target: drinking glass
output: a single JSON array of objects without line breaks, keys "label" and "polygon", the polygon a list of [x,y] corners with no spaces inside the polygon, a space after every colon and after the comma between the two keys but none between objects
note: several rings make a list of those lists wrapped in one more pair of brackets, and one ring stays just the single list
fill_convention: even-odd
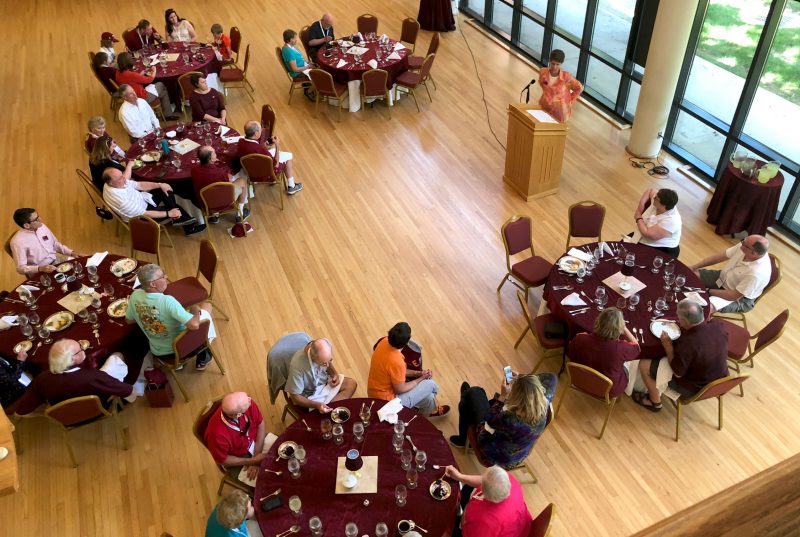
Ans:
[{"label": "drinking glass", "polygon": [[624,245],[624,241],[621,241],[618,249],[616,262],[619,266],[623,264],[627,254],[627,250]]},{"label": "drinking glass", "polygon": [[50,330],[46,327],[44,326],[40,326],[37,332],[39,337],[43,340],[43,343],[48,344],[52,343],[52,339],[50,336]]},{"label": "drinking glass", "polygon": [[288,469],[293,479],[298,479],[300,476],[300,464],[298,460],[294,457],[288,460]]},{"label": "drinking glass", "polygon": [[19,314],[17,318],[17,322],[19,326],[24,326],[29,325],[29,319],[27,315],[25,314]]},{"label": "drinking glass", "polygon": [[36,312],[32,313],[28,316],[30,324],[34,326],[39,326],[39,325],[41,321],[40,317]]},{"label": "drinking glass", "polygon": [[109,283],[107,283],[103,285],[103,293],[107,296],[108,296],[112,302],[115,296],[115,289],[113,285]]},{"label": "drinking glass", "polygon": [[663,264],[663,258],[660,256],[656,256],[653,260],[653,268],[651,269],[652,273],[657,274],[659,273],[660,269]]},{"label": "drinking glass", "polygon": [[181,133],[184,131],[185,127],[185,122],[181,120],[182,121],[178,121],[176,129],[177,133]]},{"label": "drinking glass", "polygon": [[416,468],[412,467],[407,470],[406,475],[406,479],[407,487],[412,490],[417,488],[418,474]]},{"label": "drinking glass", "polygon": [[180,170],[182,166],[182,162],[181,159],[176,156],[172,159],[172,165],[177,169],[175,170]]},{"label": "drinking glass", "polygon": [[24,324],[26,325],[20,325],[20,330],[23,335],[24,336],[29,340],[33,340],[34,336],[33,335],[34,331],[33,327],[29,324]]},{"label": "drinking glass", "polygon": [[671,290],[665,292],[664,298],[667,304],[672,303],[676,301],[676,293],[675,293]]},{"label": "drinking glass", "polygon": [[361,420],[364,427],[368,427],[370,422],[371,411],[368,405],[364,405],[359,412],[359,416]]},{"label": "drinking glass", "polygon": [[30,291],[24,288],[20,288],[18,293],[20,297],[28,308],[29,310],[34,311],[39,308],[35,301]]},{"label": "drinking glass", "polygon": [[154,131],[156,139],[161,138],[161,135],[162,131],[160,127],[156,127]]},{"label": "drinking glass", "polygon": [[146,141],[144,137],[142,137],[137,142],[140,147],[141,150],[143,151],[145,147],[146,143]]},{"label": "drinking glass", "polygon": [[604,294],[596,300],[597,304],[597,307],[598,311],[602,311],[605,307],[605,306],[608,301],[608,296]]},{"label": "drinking glass", "polygon": [[346,537],[357,537],[358,533],[358,528],[357,526],[354,522],[350,522],[346,524],[345,529],[345,533]]},{"label": "drinking glass", "polygon": [[601,257],[601,251],[599,248],[595,248],[592,253],[592,256],[594,260],[596,265],[599,264]]},{"label": "drinking glass", "polygon": [[402,507],[406,505],[407,494],[407,490],[405,485],[401,484],[395,487],[395,498],[397,507]]},{"label": "drinking glass", "polygon": [[598,286],[595,291],[595,295],[596,299],[595,302],[599,303],[601,298],[606,296],[606,290],[604,286]]},{"label": "drinking glass", "polygon": [[640,301],[640,297],[639,294],[633,294],[629,299],[629,304],[628,309],[631,311],[635,311],[636,307]]},{"label": "drinking glass", "polygon": [[98,317],[97,313],[93,311],[92,311],[88,313],[87,318],[87,322],[91,324],[92,328],[95,329],[99,328]]},{"label": "drinking glass", "polygon": [[417,471],[420,472],[426,471],[425,470],[427,460],[426,452],[422,450],[418,450],[415,456],[416,466]]},{"label": "drinking glass", "polygon": [[74,271],[74,275],[79,279],[83,279],[83,267],[80,263],[76,262],[73,269]]},{"label": "drinking glass", "polygon": [[188,64],[189,62],[189,56],[187,53],[183,53],[182,56],[183,62],[184,64]]},{"label": "drinking glass", "polygon": [[364,438],[364,425],[360,422],[356,422],[353,424],[353,428],[354,440],[357,442],[362,442]]},{"label": "drinking glass", "polygon": [[676,278],[674,274],[670,273],[667,273],[665,268],[664,280],[665,282],[664,291],[668,291],[671,289],[672,285],[675,281]]},{"label": "drinking glass", "polygon": [[654,316],[659,316],[663,315],[663,311],[667,310],[667,305],[666,301],[664,297],[660,297],[656,300],[655,307],[655,311]]},{"label": "drinking glass", "polygon": [[402,420],[398,419],[397,423],[395,424],[394,425],[394,433],[397,434],[403,435],[405,431],[405,422]]},{"label": "drinking glass", "polygon": [[388,527],[386,523],[382,522],[381,522],[376,525],[375,532],[375,536],[378,537],[387,537],[388,533]]},{"label": "drinking glass", "polygon": [[585,278],[587,272],[585,266],[581,266],[577,269],[576,274],[576,282],[582,284],[584,281],[584,276]]},{"label": "drinking glass", "polygon": [[664,270],[665,274],[673,274],[675,271],[675,267],[674,263],[668,263],[664,266]]},{"label": "drinking glass", "polygon": [[91,285],[94,289],[97,285],[99,281],[99,276],[95,273],[96,274],[91,274],[88,279]]},{"label": "drinking glass", "polygon": [[335,445],[341,445],[343,442],[343,428],[341,424],[334,425],[332,431]]},{"label": "drinking glass", "polygon": [[298,446],[294,452],[294,456],[300,464],[300,466],[304,466],[307,460],[307,456],[306,451],[303,446]]},{"label": "drinking glass", "polygon": [[676,276],[675,281],[675,285],[674,289],[676,293],[680,291],[683,286],[686,282],[686,278],[685,275],[681,274]]},{"label": "drinking glass", "polygon": [[318,537],[323,535],[323,529],[321,520],[318,516],[314,516],[309,519],[309,529],[313,537]]},{"label": "drinking glass", "polygon": [[395,453],[401,453],[402,447],[404,440],[404,436],[401,434],[395,433],[392,439],[392,443]]},{"label": "drinking glass", "polygon": [[413,459],[413,455],[411,449],[406,448],[401,451],[401,468],[404,470],[408,470],[410,467]]},{"label": "drinking glass", "polygon": [[586,268],[585,272],[586,276],[592,276],[592,272],[596,265],[593,257],[586,262]]},{"label": "drinking glass", "polygon": [[51,277],[47,274],[42,274],[40,278],[40,283],[48,290],[52,289],[53,283],[53,281]]},{"label": "drinking glass", "polygon": [[91,303],[91,305],[94,309],[99,311],[101,309],[102,305],[100,298],[92,298]]},{"label": "drinking glass", "polygon": [[299,517],[301,513],[302,503],[300,499],[297,495],[294,495],[289,498],[289,507],[295,517]]},{"label": "drinking glass", "polygon": [[619,310],[623,311],[625,310],[627,306],[627,302],[625,297],[621,297],[617,299],[616,306]]},{"label": "drinking glass", "polygon": [[322,434],[323,440],[327,440],[331,439],[332,423],[330,419],[323,419],[320,426]]},{"label": "drinking glass", "polygon": [[78,311],[77,315],[82,322],[87,322],[88,313],[89,313],[88,309],[85,309],[85,308]]}]

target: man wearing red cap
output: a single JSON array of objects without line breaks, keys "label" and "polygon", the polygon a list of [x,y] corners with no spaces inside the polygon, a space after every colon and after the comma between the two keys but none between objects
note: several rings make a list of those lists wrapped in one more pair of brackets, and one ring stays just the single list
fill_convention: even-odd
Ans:
[{"label": "man wearing red cap", "polygon": [[117,67],[116,58],[116,54],[112,43],[117,43],[120,41],[110,32],[102,32],[100,40],[100,47],[99,52],[107,53],[109,65],[115,68]]}]

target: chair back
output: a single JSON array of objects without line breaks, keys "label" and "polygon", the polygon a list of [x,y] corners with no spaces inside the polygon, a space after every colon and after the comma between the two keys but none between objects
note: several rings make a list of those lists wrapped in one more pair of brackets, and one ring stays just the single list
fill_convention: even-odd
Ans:
[{"label": "chair back", "polygon": [[176,336],[173,342],[173,350],[176,360],[179,361],[190,355],[199,349],[208,346],[208,333],[210,324],[210,320],[206,319],[201,321],[197,330],[186,329]]},{"label": "chair back", "polygon": [[288,68],[286,64],[283,59],[281,47],[275,46],[276,55],[277,59],[283,71],[290,80],[293,80],[293,78],[289,72]]},{"label": "chair back", "polygon": [[543,509],[534,519],[533,517],[528,536],[531,537],[546,537],[549,533],[551,520],[555,512],[555,503],[551,503]]},{"label": "chair back", "polygon": [[533,249],[532,242],[532,220],[528,217],[514,215],[502,225],[501,232],[507,255],[510,256],[517,254],[528,248]]},{"label": "chair back", "polygon": [[218,258],[216,250],[211,241],[205,239],[200,242],[200,248],[198,266],[198,272],[208,281],[209,281],[213,290],[213,285],[218,265]]},{"label": "chair back", "polygon": [[419,23],[415,18],[408,17],[402,21],[400,41],[413,45],[415,45],[420,27]]},{"label": "chair back", "polygon": [[310,77],[316,91],[321,95],[337,98],[338,96],[336,92],[332,75],[326,71],[319,69],[312,69],[310,72]]},{"label": "chair back", "polygon": [[433,36],[429,45],[427,53],[428,55],[437,53],[438,51],[440,39],[440,35],[437,31]]},{"label": "chair back", "polygon": [[188,104],[191,95],[195,88],[194,87],[191,82],[191,76],[194,74],[200,74],[201,76],[205,76],[201,72],[195,71],[191,71],[181,75],[178,79],[181,96],[181,100],[183,104]]},{"label": "chair back", "polygon": [[261,126],[264,132],[262,136],[265,139],[271,137],[275,133],[276,114],[272,106],[268,104],[263,104],[261,112]]},{"label": "chair back", "polygon": [[193,436],[206,448],[205,437],[205,433],[211,418],[214,415],[221,405],[222,397],[214,400],[208,401],[200,411],[195,419],[192,428]]},{"label": "chair back", "polygon": [[429,75],[434,60],[436,55],[435,52],[427,55],[423,62],[422,66],[419,73],[420,75],[420,81],[422,82],[426,81]]},{"label": "chair back", "polygon": [[[98,207],[105,207],[105,203],[102,197],[102,193],[94,184],[89,176],[81,169],[75,169],[76,173],[84,188],[93,202]],[[85,150],[85,144],[82,145]]]},{"label": "chair back", "polygon": [[216,182],[204,187],[200,190],[200,194],[202,209],[207,216],[214,213],[223,213],[237,208],[234,183],[227,182]]},{"label": "chair back", "polygon": [[756,342],[754,348],[754,354],[760,351],[778,339],[782,334],[789,317],[789,310],[785,309],[756,334]]},{"label": "chair back", "polygon": [[256,183],[263,182],[270,182],[277,181],[277,177],[275,176],[274,161],[271,156],[259,154],[251,154],[241,158],[241,165],[245,170],[249,178],[250,182]]},{"label": "chair back", "polygon": [[241,40],[241,32],[237,26],[233,26],[230,30],[231,51],[236,54],[238,60],[238,55],[240,50]]},{"label": "chair back", "polygon": [[364,34],[372,32],[377,34],[378,26],[378,18],[371,14],[363,14],[357,18],[357,28],[360,33]]},{"label": "chair back", "polygon": [[11,247],[11,241],[17,232],[15,231],[11,233],[11,234],[5,242],[4,245],[4,250],[7,255],[13,259],[13,253]]},{"label": "chair back", "polygon": [[362,79],[361,92],[364,97],[385,97],[387,90],[388,72],[381,69],[372,69],[362,74]]},{"label": "chair back", "polygon": [[772,254],[768,254],[771,262],[771,273],[769,282],[759,297],[755,299],[756,303],[781,281],[781,263],[779,258]]},{"label": "chair back", "polygon": [[310,36],[310,26],[305,26],[300,29],[299,34],[299,39],[303,46],[309,61],[314,62],[314,58],[311,58],[309,52],[310,44],[309,46]]},{"label": "chair back", "polygon": [[245,57],[242,70],[242,75],[243,79],[245,78],[248,70],[250,58],[250,46],[249,43],[246,47],[245,52]]},{"label": "chair back", "polygon": [[567,368],[569,373],[571,386],[576,389],[594,398],[610,404],[609,394],[614,382],[609,378],[598,371],[588,366],[570,361],[568,361]]},{"label": "chair back", "polygon": [[686,404],[721,396],[742,384],[749,376],[746,375],[742,376],[727,376],[716,380],[706,385],[695,395],[687,399],[681,397],[682,402]]},{"label": "chair back", "polygon": [[602,228],[606,211],[604,206],[595,202],[587,200],[576,203],[570,206],[568,210],[569,229],[567,244],[568,247],[570,237],[591,238],[596,238],[600,240]]},{"label": "chair back", "polygon": [[159,224],[149,217],[145,215],[138,216],[129,220],[129,225],[131,236],[132,249],[138,251],[156,255],[159,255],[160,235],[160,229]]},{"label": "chair back", "polygon": [[88,51],[88,56],[90,65],[93,65],[95,56],[96,53],[92,51]]},{"label": "chair back", "polygon": [[91,421],[103,417],[107,417],[111,415],[102,405],[98,396],[94,395],[77,397],[63,401],[57,404],[48,406],[44,411],[46,416],[55,420],[65,427],[71,427],[82,423]]}]

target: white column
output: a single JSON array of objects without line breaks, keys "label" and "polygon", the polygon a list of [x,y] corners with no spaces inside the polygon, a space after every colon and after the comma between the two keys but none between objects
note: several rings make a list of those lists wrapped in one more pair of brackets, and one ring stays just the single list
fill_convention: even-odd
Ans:
[{"label": "white column", "polygon": [[642,158],[656,157],[661,148],[662,141],[658,136],[665,128],[675,92],[689,36],[698,4],[698,0],[662,0],[659,5],[648,53],[647,64],[642,83],[627,151],[634,156]]}]

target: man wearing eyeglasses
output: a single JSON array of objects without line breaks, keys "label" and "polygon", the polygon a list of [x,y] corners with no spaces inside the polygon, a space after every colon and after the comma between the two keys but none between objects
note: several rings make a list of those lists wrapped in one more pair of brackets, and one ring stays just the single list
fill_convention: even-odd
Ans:
[{"label": "man wearing eyeglasses", "polygon": [[40,216],[34,208],[20,208],[14,212],[13,219],[20,228],[11,239],[9,244],[17,272],[28,277],[39,272],[51,273],[55,270],[54,264],[58,261],[57,256],[78,256],[83,255],[59,242],[52,232],[42,221]]},{"label": "man wearing eyeglasses", "polygon": [[[722,252],[703,259],[690,267],[702,280],[710,295],[730,302],[718,311],[722,313],[745,312],[752,310],[756,299],[761,295],[771,278],[771,262],[768,254],[769,240],[759,235],[750,235],[739,243]],[[720,270],[704,269],[707,267],[727,260],[726,265]]]},{"label": "man wearing eyeglasses", "polygon": [[333,364],[333,350],[331,342],[323,337],[309,342],[295,352],[290,362],[285,389],[295,405],[306,408],[315,409],[322,413],[326,413],[332,410],[328,403],[345,399],[351,398],[357,387],[356,381],[337,372]]}]

